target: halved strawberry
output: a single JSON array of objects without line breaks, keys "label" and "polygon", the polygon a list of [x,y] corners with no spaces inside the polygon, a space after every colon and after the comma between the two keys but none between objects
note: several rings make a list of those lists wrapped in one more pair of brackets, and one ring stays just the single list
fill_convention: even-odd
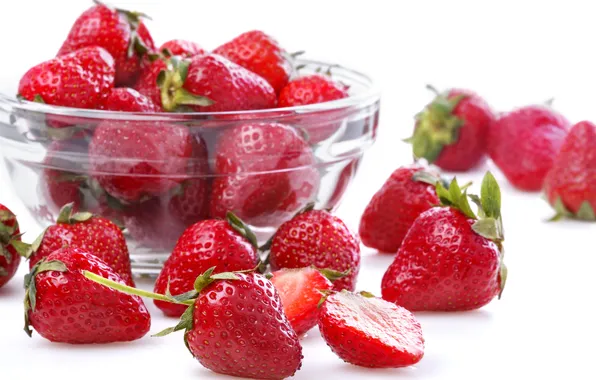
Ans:
[{"label": "halved strawberry", "polygon": [[333,285],[331,279],[337,279],[340,274],[337,272],[326,270],[320,271],[313,267],[307,267],[298,269],[282,269],[274,272],[271,281],[277,290],[281,298],[283,309],[295,332],[299,336],[307,332],[317,324],[318,316],[318,305],[324,293],[333,289]]}]

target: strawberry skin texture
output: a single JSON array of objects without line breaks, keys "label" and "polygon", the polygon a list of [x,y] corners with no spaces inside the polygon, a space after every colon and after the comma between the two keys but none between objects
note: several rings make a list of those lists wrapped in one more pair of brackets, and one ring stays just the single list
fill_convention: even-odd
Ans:
[{"label": "strawberry skin texture", "polygon": [[476,94],[468,90],[452,89],[449,93],[448,97],[465,96],[453,111],[453,115],[465,123],[458,129],[458,140],[453,144],[444,146],[440,154],[434,164],[443,169],[449,171],[467,171],[477,166],[485,156],[487,148],[486,148],[489,129],[495,118],[492,110],[485,100]]},{"label": "strawberry skin texture", "polygon": [[262,77],[272,86],[276,94],[279,94],[282,89],[288,82],[291,74],[293,70],[292,65],[288,58],[289,54],[283,49],[279,45],[275,39],[261,31],[253,30],[242,34],[214,50],[213,52],[220,55]]},{"label": "strawberry skin texture", "polygon": [[382,187],[373,197],[367,206],[361,218],[359,229],[359,234],[363,244],[369,247],[388,253],[396,253],[412,224],[421,213],[440,203],[433,185],[417,181],[412,178],[414,174],[422,170],[422,167],[414,165],[400,168],[394,171]]},{"label": "strawberry skin texture", "polygon": [[[129,57],[128,51],[133,33],[132,27],[126,15],[104,5],[97,5],[87,10],[76,20],[58,53],[61,56],[89,46],[98,46],[104,48],[114,57],[116,72],[116,85],[125,86],[133,84],[137,78],[140,71],[141,59],[140,55],[136,52]],[[143,22],[139,21],[138,29],[134,32],[149,51],[155,50],[153,39]]]},{"label": "strawberry skin texture", "polygon": [[107,51],[99,47],[88,47],[42,63],[30,69],[20,80],[18,94],[30,101],[34,101],[36,96],[40,96],[45,104],[75,108],[92,109],[100,109],[103,105],[108,94],[114,86],[115,71],[113,58]]},{"label": "strawberry skin texture", "polygon": [[315,74],[297,78],[289,82],[282,90],[279,96],[279,107],[289,107],[316,104],[346,98],[349,96],[348,89],[343,85],[333,81],[332,79],[323,75]]},{"label": "strawberry skin texture", "polygon": [[82,273],[83,269],[110,280],[124,284],[124,280],[99,258],[79,248],[67,247],[58,249],[47,257],[47,261],[58,260],[66,265],[67,272],[47,271],[37,274],[34,279],[37,291],[35,310],[28,311],[30,323],[41,336],[53,342],[76,344],[105,343],[130,341],[142,338],[150,330],[150,316],[141,298],[124,294],[86,279]]},{"label": "strawberry skin texture", "polygon": [[237,274],[238,280],[217,281],[201,291],[195,303],[192,330],[186,333],[186,339],[191,353],[203,366],[217,373],[233,376],[261,379],[283,379],[291,376],[301,368],[302,350],[298,339],[283,311],[280,298],[270,281],[261,275],[253,273]]},{"label": "strawberry skin texture", "polygon": [[126,202],[137,202],[148,196],[155,196],[164,194],[183,182],[187,176],[187,167],[193,153],[193,142],[189,131],[183,126],[161,122],[151,122],[103,121],[95,130],[89,150],[91,173],[108,193],[120,200]]},{"label": "strawberry skin texture", "polygon": [[333,352],[346,362],[363,367],[376,368],[397,368],[413,365],[419,362],[424,354],[424,340],[420,324],[411,312],[401,307],[378,298],[367,298],[360,295],[347,292],[339,292],[328,297],[321,307],[319,318],[319,328],[322,336]]},{"label": "strawberry skin texture", "polygon": [[[219,175],[214,181],[211,198],[211,216],[215,218],[223,218],[227,211],[231,211],[246,222],[253,225],[278,225],[290,218],[316,195],[319,184],[319,174],[314,167],[315,159],[311,149],[301,136],[291,127],[276,123],[248,123],[225,131],[219,136],[216,146],[215,172]],[[247,174],[272,171],[278,172],[259,174]]]},{"label": "strawberry skin texture", "polygon": [[208,155],[207,147],[203,139],[195,136],[193,140],[193,155],[188,164],[187,170],[189,179],[185,181],[174,191],[159,197],[153,198],[144,202],[126,207],[124,211],[124,223],[129,233],[138,243],[150,247],[171,250],[182,233],[189,227],[200,220],[207,219],[209,215],[209,205],[210,187]]},{"label": "strawberry skin texture", "polygon": [[334,283],[334,290],[354,290],[360,265],[360,247],[358,238],[352,234],[345,224],[338,218],[325,211],[319,210],[310,210],[302,213],[281,225],[273,237],[270,252],[269,260],[273,270],[285,268],[300,268],[311,266],[321,269],[332,269],[339,272],[350,271],[347,275]]},{"label": "strawberry skin texture", "polygon": [[151,100],[157,107],[161,109],[162,100],[161,97],[161,91],[157,84],[157,79],[161,71],[167,70],[167,63],[161,59],[157,59],[146,66],[142,69],[140,77],[134,86],[134,89]]},{"label": "strawberry skin texture", "polygon": [[563,204],[570,212],[577,214],[584,202],[588,202],[593,210],[596,210],[596,153],[594,149],[596,145],[596,125],[587,121],[583,121],[573,126],[564,142],[551,170],[545,181],[545,192],[550,203],[554,205],[559,197]]},{"label": "strawberry skin texture", "polygon": [[302,268],[300,269],[282,269],[274,272],[271,281],[279,293],[285,314],[297,335],[301,336],[317,325],[319,312],[318,304],[322,297],[322,292],[333,290],[333,283],[316,269],[312,268]]},{"label": "strawberry skin texture", "polygon": [[542,189],[545,176],[553,165],[556,156],[567,134],[570,124],[563,116],[544,106],[537,105],[524,107],[502,115],[491,126],[489,134],[489,152],[490,156],[512,185],[521,190],[528,191],[538,191]]},{"label": "strawberry skin texture", "polygon": [[106,110],[112,111],[133,112],[144,113],[161,112],[160,108],[149,98],[135,90],[130,88],[116,88],[111,91],[106,100],[105,107]]},{"label": "strawberry skin texture", "polygon": [[[168,280],[171,294],[178,295],[189,291],[193,289],[196,278],[208,269],[215,266],[215,273],[255,269],[259,260],[257,251],[246,238],[241,235],[230,226],[226,220],[206,220],[197,223],[187,229],[179,239],[172,253],[166,261],[155,285],[155,293],[164,294],[168,286]],[[184,306],[161,301],[154,301],[157,307],[169,316],[180,317],[188,307]]]},{"label": "strawberry skin texture", "polygon": [[393,262],[384,275],[381,286],[383,299],[395,303],[412,311],[460,311],[477,309],[489,303],[500,292],[500,251],[495,243],[475,233],[470,226],[475,222],[456,210],[448,208],[436,207],[421,214],[412,226],[405,238]]},{"label": "strawberry skin texture", "polygon": [[178,39],[174,39],[166,42],[157,50],[160,52],[167,50],[172,55],[176,56],[191,57],[202,54],[205,54],[206,52],[199,44],[191,41]]},{"label": "strawberry skin texture", "polygon": [[15,274],[21,261],[21,256],[10,243],[12,240],[21,241],[19,226],[15,215],[8,208],[1,204],[0,205],[0,224],[7,230],[8,234],[0,233],[0,243],[3,247],[2,251],[0,251],[0,288],[6,284]]},{"label": "strawberry skin texture", "polygon": [[188,75],[183,87],[192,94],[204,96],[215,102],[210,106],[192,106],[197,112],[215,112],[249,110],[273,108],[278,104],[275,92],[269,83],[261,77],[230,61],[225,58],[215,54],[193,56],[188,71]]},{"label": "strawberry skin texture", "polygon": [[30,269],[39,261],[64,246],[68,246],[86,251],[99,258],[108,265],[130,286],[134,286],[128,250],[125,239],[119,227],[109,220],[98,216],[95,216],[85,222],[65,223],[57,223],[47,228],[45,232],[40,246],[30,259],[29,264]]}]

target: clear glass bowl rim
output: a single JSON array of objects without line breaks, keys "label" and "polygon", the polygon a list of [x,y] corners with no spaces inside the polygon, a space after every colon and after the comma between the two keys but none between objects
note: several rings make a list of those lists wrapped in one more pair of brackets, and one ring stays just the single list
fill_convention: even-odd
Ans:
[{"label": "clear glass bowl rim", "polygon": [[296,63],[310,66],[331,67],[335,76],[342,72],[351,77],[355,77],[357,81],[366,87],[364,90],[343,99],[310,105],[256,110],[217,112],[190,112],[170,113],[166,112],[152,113],[119,112],[111,111],[82,109],[56,106],[20,100],[15,97],[0,93],[0,109],[7,105],[11,109],[3,109],[8,112],[24,111],[78,118],[109,120],[143,120],[160,121],[210,119],[225,116],[236,116],[249,115],[252,120],[259,119],[278,118],[288,114],[296,114],[305,115],[325,111],[339,110],[354,107],[358,107],[372,104],[380,100],[380,91],[375,82],[368,76],[358,71],[341,66],[320,61],[307,59],[297,59]]}]

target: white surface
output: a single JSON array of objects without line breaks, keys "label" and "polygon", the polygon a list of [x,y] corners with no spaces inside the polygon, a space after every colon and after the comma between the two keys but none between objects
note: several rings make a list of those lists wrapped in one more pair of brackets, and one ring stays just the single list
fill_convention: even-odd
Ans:
[{"label": "white surface", "polygon": [[[555,106],[573,121],[596,117],[594,103],[596,52],[594,48],[593,9],[589,2],[501,1],[497,4],[477,1],[411,1],[407,2],[303,0],[296,2],[262,1],[126,1],[117,5],[141,9],[154,17],[151,29],[158,43],[177,37],[193,39],[211,48],[243,31],[259,27],[277,36],[290,50],[306,49],[310,58],[329,59],[374,75],[384,90],[379,143],[370,151],[339,213],[355,229],[366,202],[394,168],[409,161],[409,149],[398,141],[409,134],[413,116],[430,98],[423,85],[468,87],[480,92],[498,110],[555,97]],[[304,341],[304,366],[295,379],[449,379],[538,378],[595,379],[592,344],[596,337],[593,306],[596,287],[593,278],[596,257],[592,243],[596,225],[575,222],[543,223],[551,211],[537,194],[521,194],[502,181],[507,260],[511,274],[503,298],[476,312],[445,314],[419,314],[427,341],[425,357],[416,367],[399,370],[366,370],[343,363],[327,348],[315,329]],[[80,347],[50,343],[36,334],[31,340],[22,332],[22,276],[25,272],[25,264],[15,280],[0,291],[0,378],[9,380],[52,379],[115,379],[136,378],[215,379],[224,378],[202,368],[187,352],[179,333],[163,338],[145,338],[135,343]],[[28,66],[54,55],[75,17],[87,6],[85,2],[20,0],[1,4],[3,19],[0,25],[4,51],[0,84],[11,89]],[[379,282],[391,258],[365,250],[359,288],[379,293]],[[0,201],[15,210],[30,240],[39,232],[0,173]],[[148,302],[153,318],[152,333],[176,323],[164,317]],[[481,179],[481,172],[463,175],[461,179]]]}]

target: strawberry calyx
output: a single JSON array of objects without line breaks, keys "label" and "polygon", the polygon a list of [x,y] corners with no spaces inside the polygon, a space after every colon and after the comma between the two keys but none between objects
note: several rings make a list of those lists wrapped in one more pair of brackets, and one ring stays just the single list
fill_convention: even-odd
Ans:
[{"label": "strawberry calyx", "polygon": [[256,236],[249,226],[244,223],[240,218],[230,211],[226,212],[226,220],[231,227],[241,235],[247,239],[255,249],[259,249],[257,238]]},{"label": "strawberry calyx", "polygon": [[450,181],[440,175],[438,172],[430,170],[429,168],[425,168],[416,172],[412,176],[412,181],[424,183],[434,186],[436,186],[437,182],[441,182],[444,187],[448,188],[450,185]]},{"label": "strawberry calyx", "polygon": [[459,129],[464,125],[464,121],[453,114],[454,111],[461,101],[465,99],[466,95],[458,95],[450,98],[447,93],[440,93],[433,87],[427,84],[427,88],[436,94],[435,99],[424,108],[421,112],[416,115],[416,125],[413,135],[404,141],[412,144],[413,148],[413,153],[416,158],[424,158],[430,163],[436,161],[442,150],[445,146],[453,144],[457,142],[459,137]]},{"label": "strawberry calyx", "polygon": [[365,298],[377,298],[377,296],[372,293],[367,291],[353,292],[344,289],[340,291],[336,291],[332,290],[319,291],[322,295],[322,297],[317,305],[317,308],[320,308],[330,295],[338,293],[349,294],[354,294],[359,295]]},{"label": "strawberry calyx", "polygon": [[127,10],[125,9],[111,7],[98,0],[92,0],[96,5],[105,7],[118,13],[119,15],[124,17],[129,25],[130,29],[130,39],[127,53],[128,59],[136,55],[141,57],[149,52],[149,49],[141,39],[138,34],[138,29],[142,19],[151,19],[149,16],[141,12]]},{"label": "strawberry calyx", "polygon": [[206,107],[215,103],[207,97],[193,94],[183,88],[185,82],[187,78],[190,60],[175,56],[167,59],[167,70],[162,70],[159,74],[157,80],[157,84],[161,91],[162,108],[169,112],[177,111],[180,106],[201,106]]},{"label": "strawberry calyx", "polygon": [[[58,217],[56,221],[57,224],[71,224],[82,223],[88,221],[95,216],[89,212],[81,212],[73,213],[74,207],[74,203],[71,202],[63,206],[60,211]],[[42,233],[31,244],[27,244],[25,248],[18,253],[25,258],[29,259],[37,252],[42,243],[47,230],[47,228],[42,231]]]},{"label": "strawberry calyx", "polygon": [[596,221],[596,211],[592,207],[591,203],[586,200],[581,203],[580,207],[577,212],[573,212],[566,207],[561,198],[562,197],[557,197],[551,206],[552,206],[556,213],[549,221],[557,221],[564,218],[568,218],[581,220],[586,221]]},{"label": "strawberry calyx", "polygon": [[[507,277],[507,268],[504,263],[504,232],[501,213],[501,195],[498,183],[491,173],[487,172],[482,181],[480,197],[474,194],[467,194],[467,188],[469,184],[460,188],[455,177],[451,182],[447,189],[441,182],[436,182],[436,192],[442,206],[450,207],[459,211],[467,217],[474,220],[472,226],[472,230],[477,234],[485,238],[494,242],[498,247],[500,254],[500,288],[499,299],[504,289]],[[468,201],[468,198],[476,205],[478,209],[476,215],[472,210]]]},{"label": "strawberry calyx", "polygon": [[[24,254],[28,250],[29,245],[21,241],[20,238],[22,234],[17,234],[19,227],[18,223],[14,214],[7,210],[0,210],[0,256],[4,258],[7,264],[12,263],[12,256],[8,249],[11,247],[20,255]],[[8,272],[4,268],[0,268],[0,277],[7,276]]]},{"label": "strawberry calyx", "polygon": [[57,260],[47,261],[45,258],[36,263],[29,274],[25,275],[24,284],[25,288],[24,309],[24,313],[25,323],[24,330],[30,338],[32,335],[32,331],[29,319],[29,311],[35,311],[37,289],[36,291],[35,277],[40,273],[48,271],[66,272],[68,267],[62,262]]}]

